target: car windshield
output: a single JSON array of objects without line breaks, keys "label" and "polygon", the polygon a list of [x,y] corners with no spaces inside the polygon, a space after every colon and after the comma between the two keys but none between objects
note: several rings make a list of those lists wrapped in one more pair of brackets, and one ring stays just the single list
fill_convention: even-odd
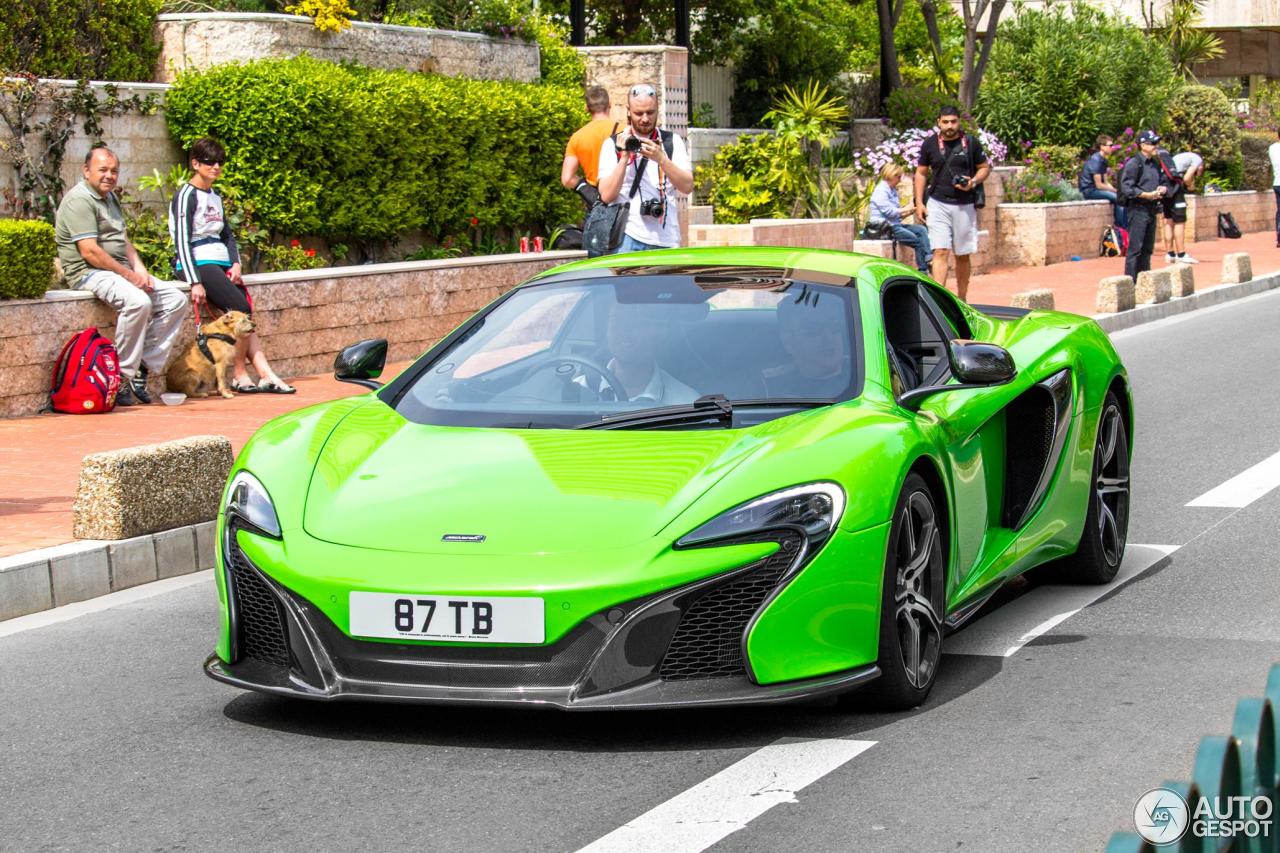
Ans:
[{"label": "car windshield", "polygon": [[649,409],[689,405],[707,395],[722,395],[733,407],[733,418],[704,424],[699,417],[662,419],[657,427],[638,418],[645,428],[682,429],[749,425],[813,406],[848,399],[860,391],[858,328],[850,288],[794,279],[775,271],[771,275],[627,274],[606,270],[581,278],[531,285],[516,290],[409,369],[407,385],[397,390],[396,410],[412,421],[429,424],[513,428],[570,428]]}]

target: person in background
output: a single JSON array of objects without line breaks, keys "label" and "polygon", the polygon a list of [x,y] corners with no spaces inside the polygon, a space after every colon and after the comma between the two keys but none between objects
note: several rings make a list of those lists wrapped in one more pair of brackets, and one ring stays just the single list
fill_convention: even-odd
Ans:
[{"label": "person in background", "polygon": [[1086,200],[1106,200],[1112,204],[1114,224],[1126,230],[1129,224],[1125,207],[1117,204],[1116,186],[1108,179],[1112,171],[1108,158],[1121,148],[1109,135],[1098,135],[1094,145],[1084,163],[1078,182],[1078,188]]},{"label": "person in background", "polygon": [[562,163],[561,184],[580,195],[588,211],[601,201],[598,186],[598,164],[602,143],[614,133],[617,125],[609,116],[611,104],[607,90],[600,86],[590,86],[585,91],[586,107],[591,116],[590,121],[575,132],[568,142]]},{"label": "person in background", "polygon": [[1273,177],[1272,181],[1276,204],[1275,224],[1276,238],[1276,247],[1280,249],[1280,128],[1276,128],[1278,140],[1269,146],[1268,153]]},{"label": "person in background", "polygon": [[1140,153],[1127,161],[1121,172],[1119,184],[1121,195],[1128,200],[1129,245],[1125,260],[1125,273],[1136,281],[1138,273],[1149,270],[1151,257],[1155,242],[1155,224],[1160,202],[1168,191],[1162,180],[1163,174],[1158,161],[1158,144],[1161,138],[1153,130],[1143,130],[1137,137]]},{"label": "person in background", "polygon": [[904,173],[903,168],[895,163],[888,163],[881,169],[879,181],[873,191],[870,201],[870,219],[872,223],[884,222],[892,227],[894,240],[914,249],[917,269],[928,274],[933,255],[927,227],[918,224],[906,225],[902,222],[903,216],[910,215],[915,208],[911,205],[901,205],[897,190]]},{"label": "person in background", "polygon": [[[190,148],[190,166],[194,174],[175,194],[170,204],[168,227],[177,255],[175,269],[180,277],[191,284],[191,294],[198,313],[205,302],[223,312],[232,310],[251,314],[252,306],[243,280],[237,246],[224,212],[223,203],[212,185],[221,176],[226,157],[225,149],[215,140],[202,137]],[[258,333],[254,331],[236,341],[231,390],[240,393],[266,393],[293,394],[296,389],[286,383],[273,371],[262,348]],[[255,385],[246,370],[246,359],[251,361],[260,378]]]},{"label": "person in background", "polygon": [[1178,263],[1195,264],[1199,261],[1188,254],[1185,245],[1185,233],[1187,217],[1186,191],[1195,189],[1195,181],[1203,173],[1204,161],[1200,155],[1189,151],[1170,156],[1167,151],[1161,150],[1160,155],[1163,175],[1168,189],[1162,204],[1164,221],[1163,232],[1166,249],[1166,264]]},{"label": "person in background", "polygon": [[914,178],[914,195],[917,222],[927,225],[934,256],[931,267],[934,280],[946,287],[950,259],[955,256],[956,294],[966,300],[971,270],[970,256],[978,250],[977,188],[989,175],[990,165],[977,137],[963,131],[958,108],[949,104],[940,110],[938,120],[939,131],[926,137],[922,142],[919,161]]},{"label": "person in background", "polygon": [[92,147],[84,159],[83,180],[64,195],[56,212],[55,239],[64,273],[71,288],[86,290],[119,312],[116,320],[114,344],[117,353],[122,382],[114,404],[121,407],[153,402],[147,388],[147,373],[163,373],[181,327],[187,300],[175,283],[152,277],[126,233],[124,216],[114,192],[119,177],[120,161],[107,146]]}]

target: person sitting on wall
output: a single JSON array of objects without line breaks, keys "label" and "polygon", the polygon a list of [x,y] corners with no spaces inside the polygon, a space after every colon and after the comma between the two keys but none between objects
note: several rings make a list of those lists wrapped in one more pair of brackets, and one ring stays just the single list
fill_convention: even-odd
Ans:
[{"label": "person sitting on wall", "polygon": [[881,169],[879,181],[873,191],[870,201],[870,219],[872,223],[886,223],[891,226],[894,240],[914,249],[917,269],[928,274],[933,257],[927,226],[918,224],[903,225],[902,217],[914,212],[914,205],[901,205],[897,190],[904,173],[903,168],[895,163],[888,163]]}]

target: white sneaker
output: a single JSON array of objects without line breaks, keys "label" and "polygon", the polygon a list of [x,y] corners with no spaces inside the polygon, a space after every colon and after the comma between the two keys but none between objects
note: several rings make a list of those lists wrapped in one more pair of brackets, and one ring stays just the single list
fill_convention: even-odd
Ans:
[{"label": "white sneaker", "polygon": [[1177,256],[1172,252],[1167,252],[1165,259],[1166,264],[1175,264],[1178,260]]},{"label": "white sneaker", "polygon": [[1189,254],[1184,253],[1183,255],[1177,257],[1177,263],[1192,264],[1196,264],[1200,262]]}]

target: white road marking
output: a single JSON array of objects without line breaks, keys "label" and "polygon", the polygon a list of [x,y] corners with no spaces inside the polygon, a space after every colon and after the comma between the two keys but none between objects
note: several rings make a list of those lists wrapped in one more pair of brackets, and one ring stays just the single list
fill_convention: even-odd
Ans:
[{"label": "white road marking", "polygon": [[1110,584],[1094,586],[1043,585],[985,615],[945,640],[944,653],[998,657],[1011,657],[1029,642],[1050,631],[1100,598],[1159,564],[1176,550],[1178,546],[1129,544],[1117,576]]},{"label": "white road marking", "polygon": [[1186,504],[1189,507],[1208,507],[1243,508],[1280,486],[1280,452],[1258,463]]},{"label": "white road marking", "polygon": [[839,739],[820,739],[795,742],[780,741],[762,748],[727,768],[581,849],[580,853],[696,853],[710,847],[778,804],[797,802],[796,793],[872,747],[877,742]]},{"label": "white road marking", "polygon": [[7,620],[0,622],[0,638],[64,622],[72,619],[165,594],[212,580],[214,575],[211,569],[190,574],[159,580],[87,600]]}]

